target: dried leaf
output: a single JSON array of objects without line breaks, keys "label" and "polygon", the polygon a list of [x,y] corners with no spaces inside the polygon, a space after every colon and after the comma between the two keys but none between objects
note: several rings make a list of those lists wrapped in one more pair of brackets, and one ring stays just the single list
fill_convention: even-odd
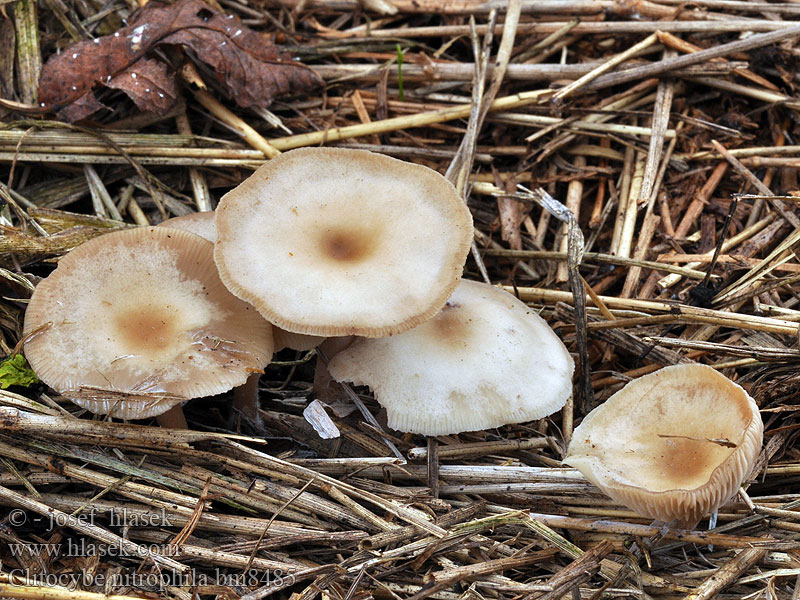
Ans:
[{"label": "dried leaf", "polygon": [[[192,48],[199,60],[214,68],[217,78],[227,89],[238,105],[243,107],[267,105],[273,97],[297,90],[306,90],[320,85],[321,81],[314,72],[280,51],[262,35],[247,28],[231,15],[216,14],[205,22],[202,27],[192,27],[177,31],[164,39],[163,43],[182,45]],[[208,8],[196,0],[182,0],[187,4]]]},{"label": "dried leaf", "polygon": [[103,108],[108,108],[98,100],[92,91],[90,91],[75,101],[67,105],[63,108],[57,111],[58,118],[62,120],[70,123],[82,120],[88,117]]},{"label": "dried leaf", "polygon": [[165,64],[156,60],[144,58],[139,60],[121,74],[115,76],[107,83],[108,87],[124,91],[134,102],[140,110],[144,111],[165,113],[173,107],[177,100],[177,88],[175,80],[168,72]]},{"label": "dried leaf", "polygon": [[[94,86],[101,85],[123,90],[144,110],[159,111],[168,110],[175,102],[175,83],[164,65],[151,58],[143,59],[144,55],[161,44],[181,45],[191,48],[199,60],[211,66],[231,97],[241,106],[266,105],[278,94],[309,89],[320,84],[321,80],[314,72],[282,52],[264,36],[245,27],[232,15],[221,15],[199,0],[180,0],[171,6],[151,1],[137,14],[131,24],[108,36],[77,43],[58,55],[52,55],[43,68],[40,80],[39,97],[41,105],[58,110],[89,94]],[[140,82],[140,77],[147,79],[147,83]],[[85,114],[86,107],[77,113]],[[87,106],[93,105],[88,98]]]}]

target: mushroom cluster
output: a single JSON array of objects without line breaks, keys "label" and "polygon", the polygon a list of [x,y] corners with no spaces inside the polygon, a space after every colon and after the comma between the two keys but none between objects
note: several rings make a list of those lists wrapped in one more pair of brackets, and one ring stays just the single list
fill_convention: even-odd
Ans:
[{"label": "mushroom cluster", "polygon": [[[252,413],[257,416],[257,376],[277,348],[309,349],[324,343],[331,352],[328,377],[370,387],[386,410],[391,428],[428,435],[444,435],[542,418],[562,408],[571,394],[574,362],[561,341],[538,314],[510,294],[490,285],[460,279],[472,237],[472,216],[452,185],[434,170],[365,151],[317,148],[291,151],[273,159],[221,199],[218,211],[171,219],[158,226],[116,231],[85,243],[62,258],[57,269],[35,289],[25,316],[26,356],[42,381],[93,412],[130,419],[157,415],[190,398],[222,393],[236,386],[251,393]],[[635,380],[586,417],[575,431],[565,460],[618,501],[644,515],[690,527],[729,499],[750,471],[760,450],[763,428],[757,407],[744,390],[707,366],[678,365]]]},{"label": "mushroom cluster", "polygon": [[[428,434],[452,433],[542,417],[562,407],[571,394],[572,358],[545,322],[507,292],[460,278],[472,238],[472,216],[452,185],[434,170],[366,151],[310,147],[279,155],[222,198],[216,212],[171,219],[159,226],[107,234],[72,251],[36,290],[25,321],[26,353],[42,379],[65,396],[94,411],[128,419],[155,415],[186,399],[221,392],[248,381],[250,388],[276,348],[312,348],[331,336],[358,336],[348,350],[330,363],[337,379],[368,383],[389,411],[392,426]],[[477,363],[489,363],[489,372],[476,369]],[[381,368],[379,357],[393,365]],[[335,343],[337,352],[348,343]]]}]

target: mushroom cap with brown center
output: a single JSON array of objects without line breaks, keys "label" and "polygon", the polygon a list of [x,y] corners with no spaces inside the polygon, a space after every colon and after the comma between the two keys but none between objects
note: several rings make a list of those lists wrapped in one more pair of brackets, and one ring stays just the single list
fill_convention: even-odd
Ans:
[{"label": "mushroom cap with brown center", "polygon": [[269,161],[221,200],[216,217],[219,238],[214,253],[222,279],[234,294],[253,305],[271,322],[288,331],[323,336],[358,335],[375,338],[409,329],[435,315],[458,283],[473,235],[471,215],[451,184],[434,170],[366,151],[330,148],[307,148],[289,151]]},{"label": "mushroom cap with brown center", "polygon": [[572,393],[573,361],[562,342],[542,318],[511,294],[487,284],[462,280],[442,310],[432,319],[406,332],[386,338],[358,339],[330,360],[329,371],[336,380],[368,385],[387,412],[389,426],[394,429],[430,435],[440,435],[483,429],[542,418],[562,408]]},{"label": "mushroom cap with brown center", "polygon": [[26,335],[42,328],[25,343],[25,354],[38,376],[54,389],[92,411],[132,419],[158,415],[182,400],[221,393],[244,383],[250,373],[264,368],[273,354],[271,327],[255,310],[228,292],[218,277],[213,259],[213,244],[193,233],[164,227],[145,227],[109,233],[85,243],[62,258],[56,270],[38,285],[27,308],[24,327]]},{"label": "mushroom cap with brown center", "polygon": [[682,364],[665,368],[631,382],[590,413],[575,430],[564,463],[575,467],[613,499],[643,515],[669,523],[676,519],[682,527],[691,527],[733,497],[741,483],[748,477],[761,448],[763,425],[756,404],[743,389],[710,367],[698,364]]}]

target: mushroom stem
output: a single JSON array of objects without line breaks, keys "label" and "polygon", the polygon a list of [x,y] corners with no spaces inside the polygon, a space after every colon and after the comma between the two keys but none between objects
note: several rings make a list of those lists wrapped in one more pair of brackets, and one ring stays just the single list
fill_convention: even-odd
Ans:
[{"label": "mushroom stem", "polygon": [[162,428],[183,429],[189,429],[187,421],[184,414],[182,404],[178,404],[156,417],[157,422]]},{"label": "mushroom stem", "polygon": [[329,404],[337,401],[344,402],[348,401],[347,395],[340,384],[333,379],[327,367],[327,361],[331,359],[339,352],[347,348],[354,340],[355,336],[339,337],[327,338],[318,346],[324,356],[327,360],[323,360],[318,357],[315,369],[313,387],[314,397],[321,401]]},{"label": "mushroom stem", "polygon": [[260,373],[254,373],[249,375],[244,385],[234,388],[234,399],[233,406],[247,418],[256,424],[262,423],[259,411],[259,404],[258,385]]}]

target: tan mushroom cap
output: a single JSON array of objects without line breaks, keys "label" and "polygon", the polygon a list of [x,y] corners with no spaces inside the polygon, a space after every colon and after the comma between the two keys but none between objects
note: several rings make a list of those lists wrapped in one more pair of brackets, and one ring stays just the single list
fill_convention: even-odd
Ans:
[{"label": "tan mushroom cap", "polygon": [[213,260],[213,244],[192,233],[164,227],[145,227],[109,233],[85,243],[60,259],[58,268],[37,286],[25,313],[25,335],[44,327],[25,344],[25,353],[36,374],[47,384],[85,408],[116,417],[134,419],[158,415],[183,400],[220,393],[244,383],[250,373],[262,369],[273,355],[271,327],[254,309],[230,294],[220,281]]},{"label": "tan mushroom cap", "polygon": [[472,238],[472,216],[450,183],[434,170],[366,151],[330,148],[307,148],[289,151],[269,161],[221,200],[216,217],[219,238],[214,253],[222,280],[235,295],[255,306],[267,320],[288,331],[323,336],[358,335],[375,338],[407,330],[435,315],[458,283]]},{"label": "tan mushroom cap", "polygon": [[212,211],[201,212],[193,213],[168,219],[158,224],[159,226],[185,230],[200,236],[213,243],[217,241],[217,233],[215,221],[215,213]]},{"label": "tan mushroom cap", "polygon": [[708,366],[696,364],[684,364],[664,368],[631,382],[590,413],[575,430],[564,463],[574,467],[612,498],[645,516],[669,523],[676,519],[682,527],[694,527],[701,518],[713,512],[735,495],[740,484],[749,476],[762,444],[763,424],[756,404],[742,388]]},{"label": "tan mushroom cap", "polygon": [[432,319],[407,332],[386,338],[356,340],[351,346],[335,355],[329,363],[329,371],[336,380],[369,386],[387,413],[389,427],[429,435],[442,435],[482,429],[542,418],[562,408],[572,393],[573,361],[563,344],[543,319],[511,294],[487,284],[462,280],[442,310]]}]

